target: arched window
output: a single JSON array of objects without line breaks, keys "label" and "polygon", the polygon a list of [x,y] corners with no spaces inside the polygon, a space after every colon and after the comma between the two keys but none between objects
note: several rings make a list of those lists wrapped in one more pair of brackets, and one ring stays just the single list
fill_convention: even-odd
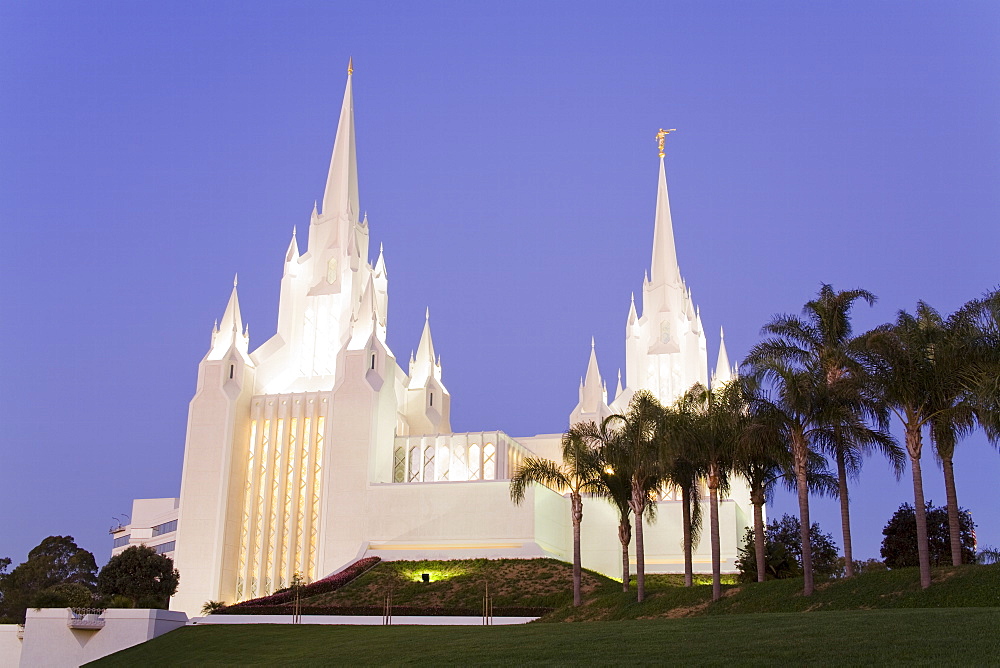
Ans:
[{"label": "arched window", "polygon": [[409,474],[407,482],[416,482],[420,481],[421,464],[420,455],[420,450],[419,446],[411,446],[409,454]]},{"label": "arched window", "polygon": [[474,444],[469,446],[468,455],[469,480],[477,480],[481,479],[481,450],[479,444]]},{"label": "arched window", "polygon": [[437,480],[450,480],[450,463],[451,459],[450,454],[450,448],[446,445],[440,447],[437,456],[437,461],[439,462]]},{"label": "arched window", "polygon": [[469,480],[466,452],[466,447],[463,445],[453,445],[452,452],[449,480]]},{"label": "arched window", "polygon": [[402,447],[397,447],[394,449],[393,464],[393,481],[397,483],[401,483],[405,481],[405,472],[406,466],[405,449]]},{"label": "arched window", "polygon": [[483,465],[483,480],[494,480],[496,473],[496,447],[491,443],[487,443],[484,448]]},{"label": "arched window", "polygon": [[435,445],[430,445],[424,448],[423,469],[423,482],[430,482],[435,480]]}]

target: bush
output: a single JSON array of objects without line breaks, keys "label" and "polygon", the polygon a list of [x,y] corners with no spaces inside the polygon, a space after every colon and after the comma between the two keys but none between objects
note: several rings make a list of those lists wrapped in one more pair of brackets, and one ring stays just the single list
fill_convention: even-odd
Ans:
[{"label": "bush", "polygon": [[[889,569],[919,566],[919,562],[917,549],[916,516],[914,506],[904,502],[892,516],[882,531],[884,537],[881,548],[881,555]],[[926,507],[928,542],[931,566],[950,565],[952,562],[947,507],[934,507],[932,502],[927,502]],[[959,517],[962,563],[975,563],[976,558],[975,551],[974,525],[970,512],[960,508]]]},{"label": "bush", "polygon": [[[800,535],[801,525],[797,517],[786,514],[779,520],[775,520],[765,526],[765,576],[767,580],[796,577],[802,574],[801,558],[802,554]],[[813,573],[818,576],[837,577],[843,570],[843,565],[838,555],[838,548],[831,535],[822,532],[818,523],[813,523],[810,529],[810,540],[812,551]],[[752,582],[757,580],[757,568],[753,529],[747,529],[743,543],[739,549],[736,564],[742,582]]]},{"label": "bush", "polygon": [[154,549],[144,545],[134,545],[111,558],[98,575],[97,582],[100,593],[107,597],[126,597],[132,601],[135,607],[144,608],[167,608],[170,596],[175,593],[179,583],[179,574],[170,558],[156,553]]}]

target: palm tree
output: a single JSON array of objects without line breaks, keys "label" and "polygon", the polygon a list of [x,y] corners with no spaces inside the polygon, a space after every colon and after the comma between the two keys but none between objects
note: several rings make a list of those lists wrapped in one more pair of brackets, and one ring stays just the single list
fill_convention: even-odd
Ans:
[{"label": "palm tree", "polygon": [[571,519],[573,530],[573,587],[574,607],[582,604],[581,584],[582,580],[580,529],[583,517],[583,493],[598,485],[599,460],[583,439],[571,430],[564,435],[562,441],[563,461],[561,465],[544,458],[529,457],[524,459],[510,480],[510,495],[515,504],[519,504],[524,500],[527,488],[533,483],[542,484],[556,491],[568,490],[571,502]]},{"label": "palm tree", "polygon": [[[747,422],[738,442],[733,470],[746,479],[754,512],[754,545],[758,583],[766,580],[765,532],[763,516],[764,504],[773,500],[774,490],[780,482],[791,491],[796,491],[796,479],[791,454],[786,445],[783,430],[784,421],[781,416],[772,414],[773,406],[759,395],[760,389],[751,379],[742,379],[748,402]],[[823,495],[837,495],[839,486],[837,478],[826,471],[824,457],[814,452],[810,452],[807,467],[807,483],[811,492]]]},{"label": "palm tree", "polygon": [[687,437],[694,448],[701,453],[700,460],[704,467],[709,494],[710,528],[713,580],[713,600],[721,599],[721,550],[719,524],[719,495],[727,493],[729,488],[728,476],[735,460],[737,443],[745,426],[746,404],[741,383],[737,381],[731,381],[711,390],[698,382],[677,401],[677,409],[685,418]]},{"label": "palm tree", "polygon": [[804,581],[803,595],[810,596],[814,590],[811,544],[809,534],[809,488],[810,470],[815,467],[821,450],[829,450],[834,441],[845,438],[856,443],[884,442],[892,438],[883,431],[870,428],[858,416],[866,411],[865,404],[871,400],[857,389],[856,385],[844,382],[829,384],[810,369],[795,368],[781,359],[773,357],[761,357],[748,367],[749,375],[756,380],[768,380],[774,394],[761,393],[757,401],[766,405],[766,413],[773,423],[771,427],[779,432],[791,454],[799,507]]},{"label": "palm tree", "polygon": [[630,579],[629,548],[632,539],[631,508],[629,503],[631,496],[631,475],[618,433],[607,429],[605,423],[599,426],[593,422],[575,424],[570,430],[589,444],[591,448],[597,451],[599,458],[598,472],[599,484],[594,488],[594,493],[607,499],[615,506],[619,514],[618,537],[622,547],[622,592],[628,592]]},{"label": "palm tree", "polygon": [[615,414],[605,419],[605,429],[616,429],[616,438],[621,446],[621,463],[630,475],[630,487],[629,505],[636,520],[635,526],[637,591],[637,601],[642,602],[645,596],[645,571],[643,529],[643,517],[649,513],[651,497],[664,481],[664,473],[658,446],[664,440],[658,438],[657,431],[663,424],[663,408],[652,394],[647,391],[639,391],[633,397],[625,414]]},{"label": "palm tree", "polygon": [[917,544],[921,586],[926,589],[931,584],[926,514],[921,467],[922,445],[922,429],[939,417],[939,438],[945,433],[940,426],[945,416],[948,395],[967,371],[966,363],[954,353],[955,342],[949,336],[943,319],[931,306],[920,301],[914,315],[902,310],[898,312],[895,323],[880,326],[866,335],[869,371],[882,401],[899,419],[904,426],[905,443],[911,466],[917,533]]},{"label": "palm tree", "polygon": [[686,587],[693,587],[693,549],[700,541],[702,526],[701,487],[705,474],[703,468],[698,461],[698,453],[691,451],[690,447],[685,447],[686,442],[680,441],[680,449],[669,463],[669,469],[666,475],[676,489],[680,490],[682,505],[682,547],[684,554],[684,574]]},{"label": "palm tree", "polygon": [[201,611],[202,614],[207,616],[215,613],[226,607],[225,602],[221,601],[209,600],[202,606]]},{"label": "palm tree", "polygon": [[[854,383],[858,392],[864,392],[860,339],[853,339],[850,312],[855,302],[862,300],[873,306],[877,298],[871,292],[861,289],[835,291],[830,284],[822,284],[817,297],[804,305],[802,317],[791,315],[776,315],[762,330],[770,336],[753,348],[746,360],[752,364],[768,359],[778,359],[795,368],[810,370],[820,376],[820,381],[830,387],[840,383]],[[828,443],[830,452],[836,462],[840,501],[846,577],[853,576],[853,555],[851,535],[848,477],[857,477],[864,455],[873,446],[883,451],[900,474],[905,456],[892,439],[879,437],[872,441],[859,442],[849,438],[851,429],[840,429],[835,424]],[[888,419],[887,414],[874,402],[864,402],[858,406],[864,412],[856,417],[870,417],[884,432]]]},{"label": "palm tree", "polygon": [[941,339],[934,347],[934,361],[936,366],[946,366],[954,369],[956,373],[941,379],[933,400],[933,411],[930,420],[930,436],[938,459],[942,466],[946,491],[950,541],[953,565],[962,565],[962,555],[958,504],[953,462],[955,448],[959,440],[973,431],[978,424],[986,427],[987,435],[993,443],[997,442],[997,434],[991,429],[993,418],[991,412],[982,410],[982,402],[988,399],[982,391],[984,378],[996,378],[996,368],[990,368],[991,358],[996,356],[998,348],[990,345],[989,337],[991,313],[990,302],[998,299],[995,294],[982,300],[971,300],[941,324]]}]

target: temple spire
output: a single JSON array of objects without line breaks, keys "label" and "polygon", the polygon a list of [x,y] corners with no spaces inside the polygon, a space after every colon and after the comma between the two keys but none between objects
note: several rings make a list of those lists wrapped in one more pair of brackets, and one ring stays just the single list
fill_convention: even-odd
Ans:
[{"label": "temple spire", "polygon": [[421,386],[429,378],[435,375],[436,358],[431,333],[429,318],[429,306],[425,315],[425,323],[415,356],[412,360],[410,370],[411,386]]},{"label": "temple spire", "polygon": [[724,330],[720,327],[720,345],[716,368],[713,374],[712,381],[713,388],[728,382],[733,379],[733,372],[729,360],[725,344],[724,335]]},{"label": "temple spire", "polygon": [[224,357],[231,347],[235,346],[238,352],[245,357],[248,349],[248,330],[244,326],[241,315],[237,290],[237,278],[234,276],[233,288],[222,319],[218,321],[213,331],[212,344],[207,359],[218,360]]},{"label": "temple spire", "polygon": [[356,222],[360,210],[358,192],[352,88],[352,78],[353,66],[349,61],[348,75],[326,187],[324,194],[322,210],[323,215],[348,216],[351,222]]},{"label": "temple spire", "polygon": [[650,281],[655,286],[665,283],[673,284],[679,281],[680,274],[677,261],[666,180],[665,174],[664,159],[660,157],[656,207]]}]

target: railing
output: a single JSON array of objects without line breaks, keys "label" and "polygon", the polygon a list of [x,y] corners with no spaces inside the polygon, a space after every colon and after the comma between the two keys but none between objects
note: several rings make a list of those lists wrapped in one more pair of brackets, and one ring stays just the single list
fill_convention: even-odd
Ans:
[{"label": "railing", "polygon": [[99,630],[105,626],[105,620],[103,617],[104,609],[98,608],[75,608],[69,610],[69,615],[67,621],[67,625],[70,629],[87,630]]}]

